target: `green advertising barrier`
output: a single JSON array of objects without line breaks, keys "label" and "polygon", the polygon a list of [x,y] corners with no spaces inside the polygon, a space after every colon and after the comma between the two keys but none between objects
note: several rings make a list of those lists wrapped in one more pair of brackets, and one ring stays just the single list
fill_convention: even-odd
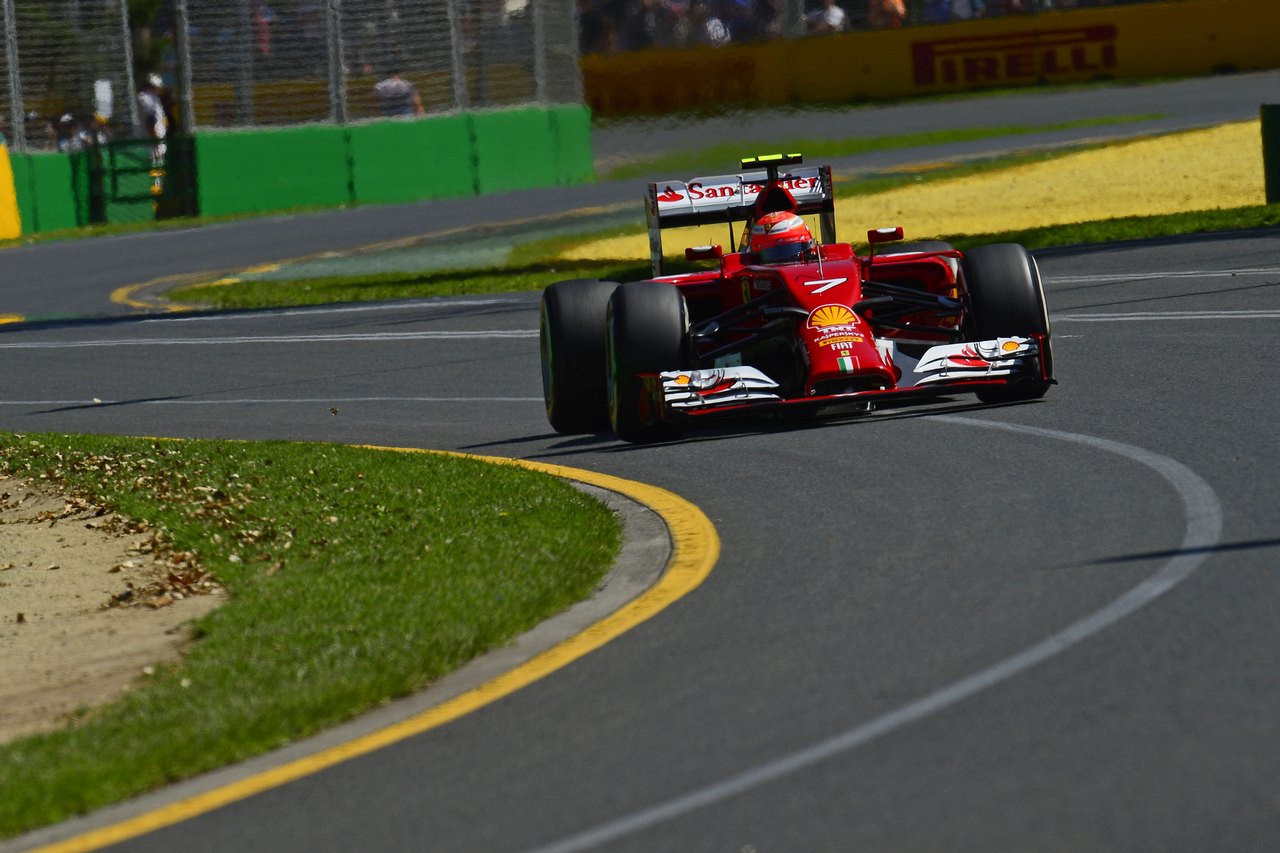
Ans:
[{"label": "green advertising barrier", "polygon": [[594,157],[591,141],[591,111],[584,106],[576,105],[552,107],[549,111],[556,148],[556,182],[564,186],[588,182],[594,179]]},{"label": "green advertising barrier", "polygon": [[[183,165],[181,194],[184,206],[167,214],[212,216],[366,204],[398,203],[585,182],[593,178],[590,111],[579,105],[435,116],[411,120],[384,120],[343,127],[326,125],[277,129],[205,130],[185,142]],[[144,191],[149,188],[148,168],[108,168],[103,173],[113,192],[94,196],[87,155],[44,153],[12,157],[16,191],[24,234],[103,221],[124,222],[166,214],[165,199],[153,205]],[[122,140],[111,146],[150,145],[142,140]],[[179,170],[170,162],[168,180],[176,183]],[[116,186],[126,179],[138,185]]]},{"label": "green advertising barrier", "polygon": [[332,125],[268,130],[205,131],[197,134],[196,151],[199,209],[204,216],[256,212],[266,212],[309,207],[334,207],[354,203],[348,129]]},{"label": "green advertising barrier", "polygon": [[24,234],[71,228],[86,224],[88,220],[82,218],[84,203],[76,191],[81,182],[73,170],[72,155],[58,152],[11,155],[17,201]]},{"label": "green advertising barrier", "polygon": [[558,172],[552,120],[546,109],[526,109],[476,113],[472,116],[474,129],[478,188],[481,194],[552,185],[557,183]]},{"label": "green advertising barrier", "polygon": [[411,121],[383,121],[350,127],[349,133],[354,194],[358,203],[394,203],[474,194],[477,190],[472,155],[471,124],[468,116],[459,115]]}]

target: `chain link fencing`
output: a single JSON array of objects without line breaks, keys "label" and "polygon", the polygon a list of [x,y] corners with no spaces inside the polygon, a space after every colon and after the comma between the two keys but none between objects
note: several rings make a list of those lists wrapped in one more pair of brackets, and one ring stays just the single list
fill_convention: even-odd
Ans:
[{"label": "chain link fencing", "polygon": [[134,123],[131,41],[128,37],[127,0],[3,0],[4,20],[3,58],[8,80],[0,94],[0,130],[19,149],[79,150],[112,127],[130,132]]},{"label": "chain link fencing", "polygon": [[138,125],[133,43],[148,38],[162,44],[160,75],[178,128],[275,126],[306,123],[347,123],[387,116],[583,101],[574,0],[164,0],[153,27],[130,32],[127,0],[2,0],[4,11],[3,62],[9,78],[0,95],[4,124],[0,126],[15,150],[70,150],[67,134],[137,135]]}]

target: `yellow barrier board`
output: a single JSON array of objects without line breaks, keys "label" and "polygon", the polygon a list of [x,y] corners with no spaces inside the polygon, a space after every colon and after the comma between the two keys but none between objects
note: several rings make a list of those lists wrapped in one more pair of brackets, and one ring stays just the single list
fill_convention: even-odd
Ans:
[{"label": "yellow barrier board", "polygon": [[19,213],[12,167],[7,148],[4,144],[0,143],[0,239],[15,239],[21,236],[21,219]]},{"label": "yellow barrier board", "polygon": [[586,101],[597,116],[657,114],[702,107],[831,103],[928,95],[986,88],[1142,77],[1196,75],[1280,67],[1280,39],[1275,38],[1276,0],[1180,0],[1102,8],[1082,8],[1025,16],[1011,16],[887,30],[863,31],[750,45],[587,55],[581,60]]}]

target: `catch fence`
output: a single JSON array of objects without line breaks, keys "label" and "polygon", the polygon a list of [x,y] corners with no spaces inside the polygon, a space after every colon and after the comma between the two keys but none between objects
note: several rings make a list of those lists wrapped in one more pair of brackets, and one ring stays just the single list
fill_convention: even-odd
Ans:
[{"label": "catch fence", "polygon": [[[4,0],[4,61],[8,76],[0,102],[6,122],[2,129],[14,150],[73,150],[108,136],[139,136],[137,94],[144,68],[158,67],[175,128],[191,134],[196,128],[273,126],[306,123],[348,123],[391,115],[422,114],[533,104],[574,104],[583,101],[574,0],[163,0],[156,20],[145,27],[129,25],[127,0]],[[387,83],[394,71],[402,82]]]}]

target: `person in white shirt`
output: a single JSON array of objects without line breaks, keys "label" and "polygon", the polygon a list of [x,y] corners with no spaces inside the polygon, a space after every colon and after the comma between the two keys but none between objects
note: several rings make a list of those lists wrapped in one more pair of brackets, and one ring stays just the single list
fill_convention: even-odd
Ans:
[{"label": "person in white shirt", "polygon": [[165,164],[169,123],[161,93],[163,82],[157,74],[150,74],[145,79],[136,96],[139,118],[143,132],[153,140],[150,175],[151,181],[150,193],[157,198],[164,192]]},{"label": "person in white shirt", "polygon": [[807,19],[807,26],[809,33],[814,35],[840,32],[846,29],[847,17],[845,11],[833,0],[823,0],[821,7],[808,15]]}]

